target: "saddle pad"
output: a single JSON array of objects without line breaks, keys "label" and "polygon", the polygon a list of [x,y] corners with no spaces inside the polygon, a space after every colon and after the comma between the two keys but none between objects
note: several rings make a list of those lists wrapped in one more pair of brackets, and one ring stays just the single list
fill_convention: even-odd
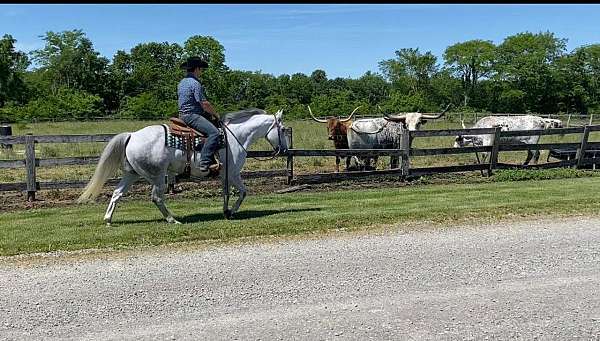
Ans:
[{"label": "saddle pad", "polygon": [[[166,134],[165,143],[166,146],[185,151],[186,149],[186,144],[183,137],[178,135],[173,135],[166,125],[163,125]],[[196,136],[193,142],[193,146],[195,147],[202,143],[203,138],[198,136]]]}]

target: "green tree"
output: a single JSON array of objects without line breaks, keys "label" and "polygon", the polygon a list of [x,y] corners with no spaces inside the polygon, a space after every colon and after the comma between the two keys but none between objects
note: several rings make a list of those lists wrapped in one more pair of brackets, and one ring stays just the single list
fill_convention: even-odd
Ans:
[{"label": "green tree", "polygon": [[388,96],[391,89],[390,85],[381,75],[368,71],[358,79],[351,79],[347,81],[347,88],[352,91],[353,98],[368,103],[371,107],[375,107],[376,104],[385,100]]},{"label": "green tree", "polygon": [[26,88],[24,80],[24,75],[29,63],[29,61],[26,54],[16,50],[14,45],[16,41],[11,35],[5,34],[0,41],[0,107],[3,107],[7,101],[14,101],[22,103],[26,97]]},{"label": "green tree", "polygon": [[313,84],[311,78],[302,73],[296,73],[291,76],[289,83],[289,88],[290,92],[289,94],[290,98],[295,100],[301,104],[309,104],[311,100],[312,96],[314,92]]},{"label": "green tree", "polygon": [[556,66],[554,78],[559,82],[560,111],[585,113],[586,114],[591,110],[596,113],[600,107],[600,44],[593,44],[595,45],[583,46],[578,48],[570,54],[564,56],[556,61]]},{"label": "green tree", "polygon": [[92,42],[86,37],[82,30],[73,30],[57,33],[50,31],[41,37],[45,42],[44,48],[32,51],[33,60],[38,67],[42,78],[49,84],[51,93],[56,94],[60,88],[67,88],[81,90],[95,94],[100,94],[104,92],[105,73],[108,60],[100,56],[98,52],[94,50]]},{"label": "green tree", "polygon": [[497,60],[495,67],[497,80],[501,82],[507,82],[509,86],[505,85],[506,93],[501,95],[501,98],[505,98],[504,105],[512,103],[522,103],[524,109],[540,113],[553,113],[558,111],[557,83],[553,79],[554,69],[554,62],[564,54],[566,46],[566,39],[556,38],[553,33],[543,32],[536,34],[526,32],[507,37],[498,47]]},{"label": "green tree", "polygon": [[383,61],[379,63],[380,68],[386,78],[392,82],[398,90],[411,93],[423,92],[428,93],[431,79],[438,71],[437,58],[429,51],[424,54],[420,52],[418,48],[403,48],[395,52],[397,58]]},{"label": "green tree", "polygon": [[479,40],[470,40],[470,41],[454,44],[446,49],[444,54],[445,64],[461,79],[463,95],[463,106],[469,105],[469,100],[475,94],[477,83],[482,77],[489,77],[493,69],[493,64],[495,57],[495,46],[491,41]]}]

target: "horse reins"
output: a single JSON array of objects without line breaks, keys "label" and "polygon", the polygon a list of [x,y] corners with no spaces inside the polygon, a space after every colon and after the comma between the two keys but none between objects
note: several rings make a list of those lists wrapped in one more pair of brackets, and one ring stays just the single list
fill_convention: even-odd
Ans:
[{"label": "horse reins", "polygon": [[[276,126],[277,127],[278,141],[279,142],[277,148],[274,147],[270,141],[268,141],[272,148],[273,148],[274,154],[266,159],[262,159],[255,157],[249,157],[258,161],[269,161],[275,159],[281,152],[281,137],[280,126],[277,118],[273,114],[274,122],[268,130],[264,137],[266,138],[271,130]],[[248,154],[248,150],[244,146],[237,137],[229,128],[225,123],[221,121],[221,125],[230,132],[236,141],[244,151]],[[227,148],[227,143],[226,146]]]}]

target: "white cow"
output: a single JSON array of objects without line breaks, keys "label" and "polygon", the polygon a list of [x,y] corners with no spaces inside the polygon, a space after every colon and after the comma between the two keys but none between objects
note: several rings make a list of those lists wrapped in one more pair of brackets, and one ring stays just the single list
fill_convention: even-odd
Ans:
[{"label": "white cow", "polygon": [[[554,128],[563,128],[562,121],[555,119],[548,119],[537,116],[529,115],[521,116],[489,116],[481,119],[471,128],[486,128],[501,127],[501,131],[528,130],[540,130]],[[492,145],[493,134],[485,134],[483,135],[460,135],[456,137],[454,147],[457,148],[470,145],[475,146],[488,146]],[[500,139],[500,144],[537,144],[541,136],[524,136],[504,137]],[[540,154],[539,150],[532,151],[528,149],[528,155],[524,165],[528,165],[533,158],[534,164],[537,164]],[[483,157],[482,161],[484,163],[489,153],[483,153]],[[463,128],[466,129],[464,122],[462,122]]]}]

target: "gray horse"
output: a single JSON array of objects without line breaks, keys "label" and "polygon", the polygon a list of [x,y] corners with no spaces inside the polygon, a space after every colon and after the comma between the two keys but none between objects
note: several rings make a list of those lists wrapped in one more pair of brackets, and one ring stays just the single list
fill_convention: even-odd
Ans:
[{"label": "gray horse", "polygon": [[[174,176],[183,173],[186,161],[185,151],[166,146],[165,127],[161,125],[152,125],[132,133],[128,132],[119,134],[109,141],[102,154],[93,176],[77,201],[82,202],[92,200],[99,195],[104,184],[120,167],[123,171],[123,176],[113,193],[104,218],[105,222],[110,225],[114,211],[118,202],[127,191],[130,185],[142,177],[153,185],[151,198],[165,218],[170,223],[179,223],[165,205],[164,194],[166,185],[165,180],[166,175]],[[276,152],[285,152],[289,148],[282,121],[282,109],[274,115],[259,109],[253,109],[223,116],[228,147],[219,150],[220,161],[225,163],[227,151],[228,164],[220,170],[221,181],[225,180],[225,168],[228,172],[227,176],[228,183],[239,191],[239,197],[233,208],[229,211],[227,199],[224,204],[224,211],[226,218],[230,218],[239,208],[247,193],[240,174],[246,159],[247,151],[251,144],[261,138],[266,138]],[[192,176],[200,176],[195,172],[196,164],[201,159],[197,154],[192,159]]]}]

